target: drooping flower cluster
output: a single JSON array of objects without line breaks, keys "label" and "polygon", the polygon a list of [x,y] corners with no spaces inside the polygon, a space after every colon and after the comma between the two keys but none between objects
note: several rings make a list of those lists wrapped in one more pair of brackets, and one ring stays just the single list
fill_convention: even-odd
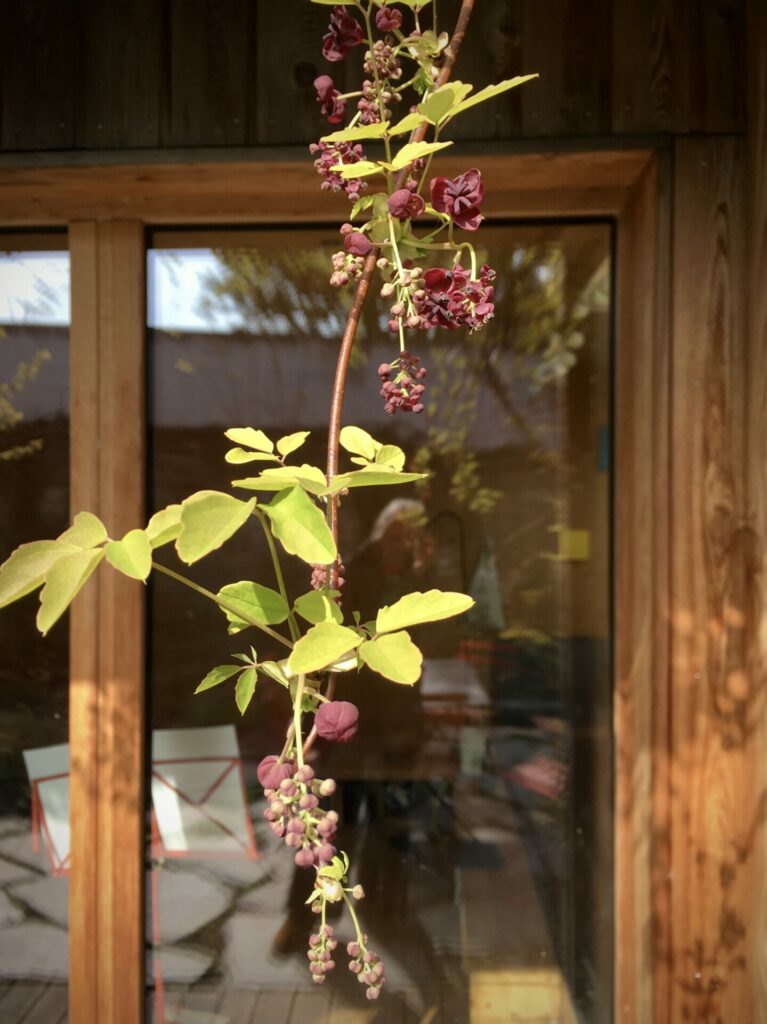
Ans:
[{"label": "drooping flower cluster", "polygon": [[378,78],[396,82],[402,77],[402,69],[400,61],[389,44],[382,40],[377,40],[374,44],[372,52],[367,49],[363,65],[365,73],[371,76],[377,73]]},{"label": "drooping flower cluster", "polygon": [[331,862],[337,851],[332,844],[337,829],[338,813],[332,810],[326,812],[320,806],[320,797],[332,796],[337,786],[333,779],[317,780],[309,764],[297,769],[294,763],[281,762],[276,755],[269,755],[260,762],[257,773],[269,805],[263,814],[277,838],[283,838],[287,846],[295,850],[295,863],[300,867],[322,866]]},{"label": "drooping flower cluster", "polygon": [[385,403],[385,411],[393,415],[396,411],[420,413],[424,407],[421,399],[426,387],[422,382],[427,373],[426,368],[419,366],[420,358],[403,350],[398,358],[391,363],[384,363],[379,366],[378,372],[382,385],[380,393]]},{"label": "drooping flower cluster", "polygon": [[361,145],[346,143],[327,143],[320,141],[309,146],[310,154],[315,155],[319,154],[314,162],[315,168],[323,179],[321,189],[337,192],[343,190],[352,202],[358,200],[361,192],[368,185],[360,179],[352,179],[346,180],[331,168],[341,164],[353,164],[362,160],[364,156]]},{"label": "drooping flower cluster", "polygon": [[334,969],[335,965],[333,954],[337,947],[338,943],[334,936],[334,930],[332,926],[323,923],[316,933],[311,934],[309,938],[309,947],[307,954],[309,961],[309,969],[312,975],[312,979],[315,984],[323,984],[325,980],[325,974]]},{"label": "drooping flower cluster", "polygon": [[385,983],[384,965],[376,953],[366,948],[367,935],[361,935],[362,943],[353,940],[347,944],[347,952],[351,959],[348,967],[366,987],[366,997],[370,1000],[378,999],[382,987]]}]

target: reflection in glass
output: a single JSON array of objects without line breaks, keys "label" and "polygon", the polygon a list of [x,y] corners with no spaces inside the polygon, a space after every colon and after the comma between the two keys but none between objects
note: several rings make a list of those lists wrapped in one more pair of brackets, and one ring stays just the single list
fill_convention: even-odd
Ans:
[{"label": "reflection in glass", "polygon": [[[35,630],[33,597],[0,611],[0,1020],[9,1024],[32,1018],[58,1024],[67,1018],[69,817],[68,812],[68,636],[66,624],[59,624],[44,641]],[[69,261],[65,236],[35,236],[11,242],[0,234],[0,560],[21,543],[61,534],[69,523],[68,376]]]},{"label": "reflection in glass", "polygon": [[[394,354],[383,307],[367,308],[347,390],[343,419],[407,450],[409,463],[432,473],[420,489],[370,489],[353,494],[343,505],[341,548],[347,568],[344,607],[369,618],[376,607],[414,589],[463,589],[477,604],[463,620],[424,627],[418,636],[426,657],[422,681],[412,690],[364,675],[343,679],[340,692],[360,705],[362,726],[355,743],[321,750],[322,772],[339,780],[340,846],[350,852],[367,896],[360,909],[373,946],[387,962],[388,983],[375,1021],[481,1024],[510,1019],[607,1021],[611,997],[612,811],[609,652],[609,556],[611,227],[607,223],[487,226],[480,256],[498,269],[497,318],[474,336],[440,333],[416,348],[429,370],[426,411],[420,416],[385,416],[375,368]],[[149,678],[155,788],[163,744],[175,743],[179,807],[158,815],[190,822],[171,850],[161,846],[155,798],[149,909],[153,1019],[172,1012],[217,1012],[222,1020],[248,1022],[252,1013],[275,1024],[365,1010],[358,985],[342,961],[321,990],[312,986],[306,967],[305,938],[315,922],[304,904],[310,881],[266,828],[254,766],[277,747],[287,722],[284,695],[264,679],[246,716],[238,718],[229,684],[192,698],[193,689],[210,668],[254,642],[260,659],[276,656],[262,637],[226,637],[220,612],[161,578],[152,585]],[[255,425],[276,436],[303,429],[313,430],[300,460],[323,465],[328,397],[347,296],[327,286],[333,232],[284,230],[157,238],[149,256],[151,490],[154,509],[201,488],[230,486],[222,431],[232,425]],[[272,582],[268,556],[256,527],[199,565],[198,580],[213,590],[238,578]],[[194,840],[191,804],[212,793],[215,814],[232,813],[244,837],[239,849],[211,848],[210,822]],[[217,801],[211,787],[228,766],[244,780],[244,797]],[[296,595],[309,588],[305,566],[288,568],[288,588]]]}]

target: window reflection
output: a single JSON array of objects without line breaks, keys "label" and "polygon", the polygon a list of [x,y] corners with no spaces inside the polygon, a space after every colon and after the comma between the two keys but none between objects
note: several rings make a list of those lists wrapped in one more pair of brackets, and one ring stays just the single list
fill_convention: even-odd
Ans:
[{"label": "window reflection", "polygon": [[[68,637],[66,625],[59,625],[44,642],[35,630],[32,598],[4,609],[0,615],[0,961],[0,1020],[14,1024],[32,1014],[57,1024],[67,1015],[68,925]],[[69,262],[65,236],[33,236],[16,238],[0,235],[0,532],[3,559],[18,544],[61,533],[69,524],[68,389]]]},{"label": "window reflection", "polygon": [[[611,754],[609,656],[609,451],[611,229],[607,223],[487,226],[481,256],[498,269],[496,319],[475,335],[436,334],[417,349],[429,371],[426,409],[421,417],[384,414],[375,369],[394,353],[383,307],[367,306],[350,374],[343,419],[407,450],[409,464],[432,474],[420,488],[362,490],[344,503],[340,546],[348,572],[343,604],[364,616],[412,589],[464,589],[477,601],[469,616],[418,631],[426,660],[421,684],[410,690],[373,677],[343,678],[340,692],[360,705],[362,726],[355,743],[321,750],[322,772],[339,779],[340,846],[350,852],[367,895],[361,908],[372,945],[387,962],[388,985],[375,1020],[485,1024],[527,1014],[557,1021],[609,1019],[611,984]],[[154,509],[201,488],[230,486],[222,431],[231,425],[253,425],[275,434],[312,429],[302,461],[323,464],[328,400],[338,338],[350,297],[327,286],[334,232],[299,230],[157,236],[149,257],[151,488]],[[170,732],[189,753],[205,734],[186,731],[236,725],[235,761],[242,770],[256,856],[213,857],[188,844],[184,857],[156,855],[149,889],[154,1019],[167,1008],[214,1010],[230,1021],[247,1020],[250,1012],[287,1024],[299,1004],[338,1014],[361,1006],[359,987],[341,962],[322,990],[312,987],[303,950],[313,917],[304,906],[309,881],[265,827],[254,765],[275,749],[285,728],[287,706],[278,688],[260,683],[248,714],[240,720],[226,685],[192,699],[192,691],[208,670],[251,641],[225,637],[219,614],[160,579],[152,585],[149,688],[154,747]],[[271,583],[271,565],[256,529],[199,565],[199,581],[213,589],[243,577]],[[296,595],[307,589],[307,572],[297,563],[288,567],[288,586]],[[277,656],[259,636],[259,658]]]}]

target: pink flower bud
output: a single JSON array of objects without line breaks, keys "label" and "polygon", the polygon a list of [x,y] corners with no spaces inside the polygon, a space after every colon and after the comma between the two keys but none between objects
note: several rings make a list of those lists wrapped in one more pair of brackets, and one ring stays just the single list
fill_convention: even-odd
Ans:
[{"label": "pink flower bud", "polygon": [[286,762],[280,763],[277,755],[268,755],[260,761],[257,770],[257,776],[260,783],[265,789],[278,790],[283,780],[291,778],[296,770],[294,765]]},{"label": "pink flower bud", "polygon": [[359,715],[358,710],[355,705],[347,701],[333,701],[321,705],[315,716],[315,725],[320,736],[325,739],[337,742],[349,742],[357,732]]}]

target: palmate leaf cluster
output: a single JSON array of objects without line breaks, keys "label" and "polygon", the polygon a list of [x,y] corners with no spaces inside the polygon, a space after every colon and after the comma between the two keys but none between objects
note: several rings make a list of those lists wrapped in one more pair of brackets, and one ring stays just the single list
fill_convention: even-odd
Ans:
[{"label": "palmate leaf cluster", "polygon": [[[276,547],[312,566],[332,566],[339,556],[327,519],[328,503],[358,487],[398,485],[422,479],[424,474],[405,472],[403,451],[396,446],[381,444],[360,428],[350,426],[341,431],[341,441],[353,467],[329,480],[319,467],[286,462],[305,443],[309,432],[298,432],[273,441],[262,431],[251,428],[231,428],[225,436],[236,445],[225,456],[230,465],[257,464],[257,475],[232,480],[233,489],[253,494],[244,499],[223,491],[202,490],[155,513],[143,529],[133,529],[119,539],[111,539],[104,524],[94,514],[82,511],[59,537],[20,545],[0,568],[0,608],[40,589],[37,628],[45,635],[55,625],[102,561],[134,580],[145,582],[153,569],[169,574],[215,602],[221,610],[230,636],[251,628],[262,631],[287,648],[284,660],[259,662],[253,646],[249,655],[233,655],[239,663],[215,666],[196,688],[199,693],[235,678],[235,703],[243,713],[253,696],[259,676],[266,676],[294,694],[297,679],[305,679],[304,710],[315,710],[322,698],[320,688],[324,672],[356,670],[364,665],[393,682],[412,686],[421,675],[422,655],[408,632],[411,627],[463,613],[474,603],[467,595],[437,591],[408,594],[391,606],[381,608],[374,620],[362,624],[352,610],[350,619],[338,602],[339,592],[328,588],[308,591],[291,600],[285,590]],[[154,560],[157,550],[172,544],[180,561],[191,566],[220,547],[255,518],[260,522],[273,557],[277,588],[245,579],[228,584],[214,594]]]}]

